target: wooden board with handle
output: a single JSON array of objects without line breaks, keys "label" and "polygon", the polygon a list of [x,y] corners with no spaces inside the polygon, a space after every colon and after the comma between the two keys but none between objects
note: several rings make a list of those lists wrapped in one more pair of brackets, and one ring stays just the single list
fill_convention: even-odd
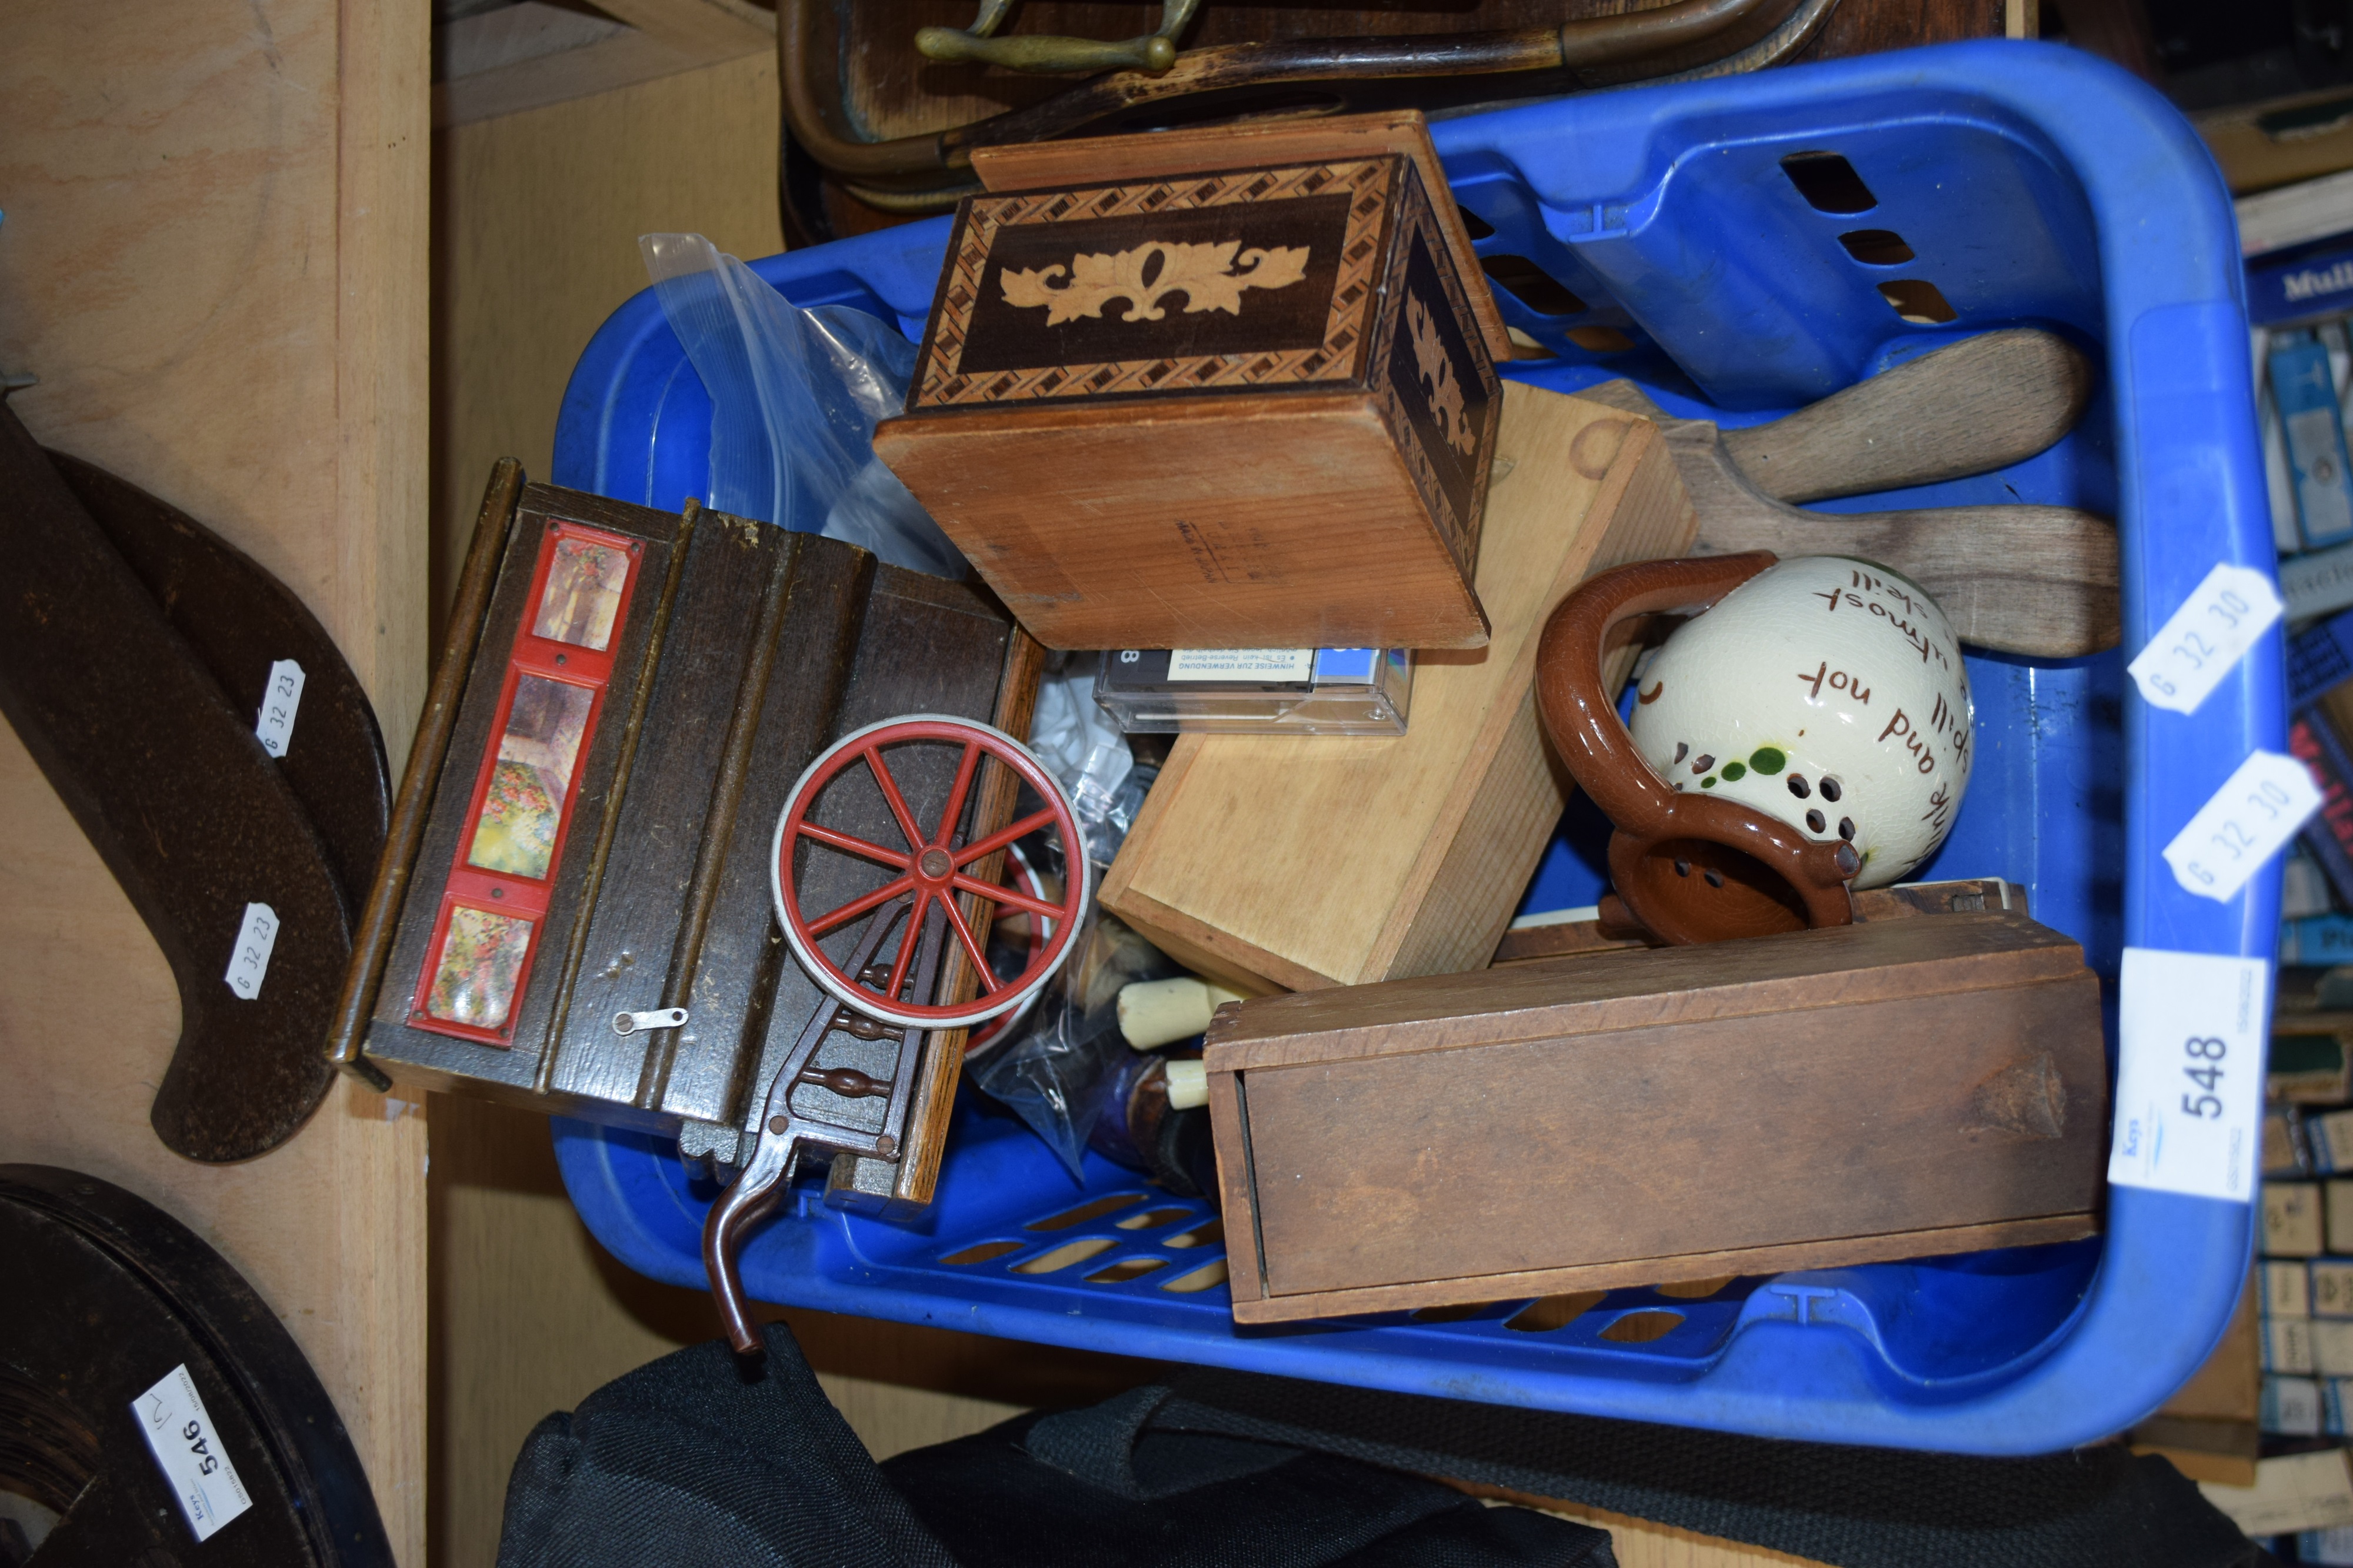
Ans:
[{"label": "wooden board with handle", "polygon": [[1913,360],[1777,420],[1736,430],[1668,416],[1630,382],[1609,382],[1579,395],[1652,419],[1663,431],[1701,518],[1695,553],[1852,554],[1894,568],[1929,590],[1967,643],[2031,657],[2073,658],[2114,647],[2120,634],[2116,534],[2108,521],[2076,508],[2010,503],[1852,514],[1810,511],[1788,503],[1924,485],[1993,470],[2030,458],[2061,439],[2080,417],[2091,389],[2091,369],[2073,345],[2047,331],[2016,329],[1981,334]]},{"label": "wooden board with handle", "polygon": [[1896,920],[1688,947],[1589,954],[1486,971],[1229,1004],[1211,1024],[1205,1050],[1239,1323],[1255,1323],[1430,1307],[2063,1240],[2093,1232],[2104,1164],[2107,1082],[2097,983],[2073,942],[2016,913],[1995,910]]},{"label": "wooden board with handle", "polygon": [[2062,439],[2082,416],[2094,386],[2091,367],[2079,352],[2056,334],[2031,329],[2010,329],[1968,338],[1892,368],[1774,421],[1722,433],[1723,447],[1761,494],[1791,504],[1919,485],[1992,471],[2032,457]]},{"label": "wooden board with handle", "polygon": [[1549,610],[1587,575],[1629,561],[1684,553],[1694,528],[1690,504],[1653,426],[1595,404],[1507,383],[1477,586],[1494,629],[1486,649],[1421,655],[1408,735],[1317,739],[1196,735],[1180,738],[1103,886],[1101,901],[1187,965],[1252,990],[1306,989],[1471,968],[1485,963],[1567,800],[1567,780],[1547,750],[1534,710],[1533,678],[1537,638]]}]

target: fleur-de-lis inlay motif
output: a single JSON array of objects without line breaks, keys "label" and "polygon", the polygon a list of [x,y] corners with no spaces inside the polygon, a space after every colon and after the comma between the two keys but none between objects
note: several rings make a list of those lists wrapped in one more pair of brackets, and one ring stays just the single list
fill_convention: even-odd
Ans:
[{"label": "fleur-de-lis inlay motif", "polygon": [[1419,297],[1409,298],[1407,318],[1419,374],[1425,385],[1431,409],[1448,443],[1467,457],[1475,451],[1478,434],[1468,426],[1462,390],[1430,311]]},{"label": "fleur-de-lis inlay motif", "polygon": [[[1239,316],[1244,289],[1282,288],[1303,280],[1310,247],[1257,247],[1242,252],[1237,240],[1208,244],[1150,242],[1112,254],[1074,255],[1066,283],[1055,283],[1066,271],[1059,265],[1002,273],[1005,302],[1018,308],[1046,307],[1049,326],[1083,318],[1100,318],[1112,300],[1125,299],[1130,304],[1116,318],[1124,321],[1164,320],[1163,300],[1177,291],[1187,295],[1186,314],[1217,310]],[[1234,271],[1237,259],[1245,270]]]}]

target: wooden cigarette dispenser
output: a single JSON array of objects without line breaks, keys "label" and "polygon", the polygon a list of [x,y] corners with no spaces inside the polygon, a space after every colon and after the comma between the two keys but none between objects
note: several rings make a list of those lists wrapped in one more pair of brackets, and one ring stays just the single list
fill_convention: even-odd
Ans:
[{"label": "wooden cigarette dispenser", "polygon": [[[887,566],[856,547],[694,508],[674,516],[545,485],[525,485],[511,462],[493,477],[362,931],[329,1054],[362,1073],[678,1136],[682,1152],[742,1164],[778,1066],[824,1011],[834,1021],[793,1100],[793,1110],[864,1131],[870,1157],[833,1159],[831,1200],[896,1215],[928,1201],[960,1063],[963,1031],[896,1029],[842,1007],[811,980],[781,940],[770,884],[778,815],[805,768],[838,736],[909,712],[976,720],[1026,736],[1039,668],[1039,648],[976,586]],[[864,769],[828,789],[812,820],[869,842],[899,843],[895,807]],[[936,823],[955,785],[953,749],[889,764],[914,819]],[[1010,820],[1015,780],[990,761],[968,790],[959,843],[971,843]],[[813,870],[812,908],[832,908],[880,886],[887,868],[839,856]],[[952,941],[916,965],[922,995],[942,1003],[972,995],[976,978]],[[904,929],[860,963],[893,963]]]},{"label": "wooden cigarette dispenser", "polygon": [[2073,941],[2015,912],[1993,910],[1887,920],[1699,946],[1609,951],[1466,973],[1250,1000],[1222,1008],[1207,1036],[1207,1067],[1239,1322],[1261,1323],[1817,1268],[2068,1239],[2096,1230],[2109,1100],[2096,981]]},{"label": "wooden cigarette dispenser", "polygon": [[1272,132],[1120,137],[999,152],[981,164],[991,189],[961,204],[905,415],[877,428],[876,448],[1030,632],[1050,647],[1481,647],[1490,628],[1473,588],[1500,402],[1484,285],[1417,115]]}]

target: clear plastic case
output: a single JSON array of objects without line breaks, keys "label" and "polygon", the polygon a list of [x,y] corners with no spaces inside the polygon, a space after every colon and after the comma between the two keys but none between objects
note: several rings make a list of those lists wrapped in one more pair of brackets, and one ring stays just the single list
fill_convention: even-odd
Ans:
[{"label": "clear plastic case", "polygon": [[1126,732],[1166,732],[1398,735],[1407,728],[1414,662],[1409,649],[1331,648],[1305,649],[1106,650],[1103,655],[1094,697]]}]

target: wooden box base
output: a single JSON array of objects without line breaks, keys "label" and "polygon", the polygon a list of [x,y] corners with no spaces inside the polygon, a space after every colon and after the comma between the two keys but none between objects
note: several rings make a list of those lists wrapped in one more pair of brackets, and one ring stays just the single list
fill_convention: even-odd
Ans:
[{"label": "wooden box base", "polygon": [[2073,942],[2013,912],[1905,919],[1699,947],[1609,952],[1484,972],[1249,1001],[1220,1011],[1206,1052],[1239,1322],[1269,1322],[1820,1267],[2069,1239],[2096,1229],[2108,1100],[2097,984]]},{"label": "wooden box base", "polygon": [[876,452],[917,495],[939,505],[943,524],[1027,630],[1050,647],[1475,647],[1487,641],[1488,621],[1453,555],[1419,505],[1398,444],[1372,394],[1297,392],[964,414],[952,420],[890,420],[877,430]]}]

